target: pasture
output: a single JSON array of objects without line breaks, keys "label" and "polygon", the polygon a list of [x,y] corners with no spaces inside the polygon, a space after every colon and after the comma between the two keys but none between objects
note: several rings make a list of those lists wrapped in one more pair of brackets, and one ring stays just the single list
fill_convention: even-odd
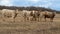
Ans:
[{"label": "pasture", "polygon": [[18,16],[16,17],[15,22],[12,22],[12,19],[7,18],[6,17],[4,22],[0,16],[0,34],[60,34],[60,14],[56,14],[56,15],[53,22],[49,22],[49,19],[47,19],[47,22],[44,22],[44,18],[41,22],[39,21],[40,22],[36,21],[22,21],[24,20],[22,15],[21,17],[22,14],[21,13],[23,12],[19,12]]}]

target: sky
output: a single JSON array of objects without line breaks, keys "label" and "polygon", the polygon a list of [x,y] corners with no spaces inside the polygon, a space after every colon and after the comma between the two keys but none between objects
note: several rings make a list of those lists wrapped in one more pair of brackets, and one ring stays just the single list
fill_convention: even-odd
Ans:
[{"label": "sky", "polygon": [[55,10],[59,10],[60,12],[60,0],[0,0],[0,5],[9,6],[26,6],[24,7],[31,6],[41,7],[50,8]]}]

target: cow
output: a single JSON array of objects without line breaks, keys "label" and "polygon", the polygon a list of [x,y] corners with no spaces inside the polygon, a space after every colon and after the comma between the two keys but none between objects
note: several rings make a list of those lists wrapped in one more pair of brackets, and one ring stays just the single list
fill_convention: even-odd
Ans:
[{"label": "cow", "polygon": [[30,11],[25,10],[21,11],[23,12],[23,16],[25,21],[28,20],[29,20],[30,12]]},{"label": "cow", "polygon": [[36,22],[37,18],[39,22],[40,15],[40,11],[34,11],[33,17]]},{"label": "cow", "polygon": [[31,11],[23,10],[23,16],[26,22],[26,20],[30,20],[29,21],[31,20],[32,22],[33,18],[34,11]]},{"label": "cow", "polygon": [[45,12],[40,12],[40,21],[42,17],[43,18],[44,18],[46,22],[46,18],[50,18],[50,21],[53,22],[53,20],[56,14],[56,12],[55,12],[43,11]]},{"label": "cow", "polygon": [[6,18],[5,17],[14,19],[15,22],[15,19],[18,13],[18,9],[14,10],[6,9],[2,9],[1,14],[2,12],[2,18]]},{"label": "cow", "polygon": [[34,10],[30,11],[24,10],[23,11],[24,15],[23,13],[25,20],[32,20],[37,21],[38,20],[39,22],[40,15],[40,11],[36,11]]}]

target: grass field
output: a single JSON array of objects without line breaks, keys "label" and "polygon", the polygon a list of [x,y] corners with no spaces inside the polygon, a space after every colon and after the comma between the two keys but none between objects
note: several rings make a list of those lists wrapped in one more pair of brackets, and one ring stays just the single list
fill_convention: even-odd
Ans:
[{"label": "grass field", "polygon": [[12,22],[12,19],[9,19],[5,18],[6,21],[3,21],[0,17],[0,34],[60,34],[60,14],[57,14],[56,17],[55,17],[53,22],[49,22],[49,18],[47,21],[48,22],[42,22],[44,21],[39,22],[35,21],[25,21],[27,22],[23,21],[23,18],[21,17],[16,17],[15,22]]}]

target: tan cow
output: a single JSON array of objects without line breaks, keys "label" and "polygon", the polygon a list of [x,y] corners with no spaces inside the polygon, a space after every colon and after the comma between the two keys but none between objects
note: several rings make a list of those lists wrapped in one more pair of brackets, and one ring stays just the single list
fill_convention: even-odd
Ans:
[{"label": "tan cow", "polygon": [[18,9],[16,10],[4,9],[2,9],[1,13],[2,11],[2,18],[6,18],[5,17],[14,19],[15,22],[15,19],[18,13]]}]

